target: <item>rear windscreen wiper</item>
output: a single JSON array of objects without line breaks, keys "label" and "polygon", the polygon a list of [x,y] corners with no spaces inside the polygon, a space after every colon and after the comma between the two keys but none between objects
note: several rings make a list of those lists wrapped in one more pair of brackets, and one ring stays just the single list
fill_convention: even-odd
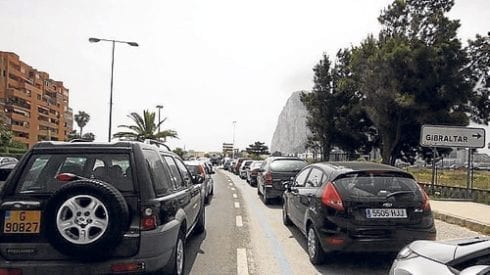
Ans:
[{"label": "rear windscreen wiper", "polygon": [[386,198],[388,198],[394,196],[405,194],[414,194],[414,191],[395,191],[397,192],[393,192],[387,195],[386,194]]}]

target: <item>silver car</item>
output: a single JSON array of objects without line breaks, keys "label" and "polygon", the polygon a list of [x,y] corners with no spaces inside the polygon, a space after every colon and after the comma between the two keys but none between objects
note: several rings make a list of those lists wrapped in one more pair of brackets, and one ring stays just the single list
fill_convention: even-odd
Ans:
[{"label": "silver car", "polygon": [[477,274],[490,274],[490,237],[477,237],[475,238],[463,239],[444,241],[415,241],[408,245],[399,252],[391,267],[389,274],[393,275],[424,274],[437,275],[442,275],[446,274],[451,275],[458,274],[462,275]]}]

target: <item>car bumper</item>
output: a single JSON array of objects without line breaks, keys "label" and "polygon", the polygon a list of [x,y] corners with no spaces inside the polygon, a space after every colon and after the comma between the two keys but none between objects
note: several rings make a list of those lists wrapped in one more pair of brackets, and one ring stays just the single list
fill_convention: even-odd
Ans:
[{"label": "car bumper", "polygon": [[[19,269],[23,275],[36,274],[100,274],[123,273],[141,273],[157,271],[167,266],[172,256],[180,226],[175,220],[154,230],[141,232],[140,247],[138,252],[135,256],[127,257],[113,258],[109,260],[89,262],[72,259],[42,260],[7,260],[0,256],[0,274],[3,269]],[[125,264],[131,264],[140,268],[132,272],[114,272],[112,269],[114,265],[122,265]]]},{"label": "car bumper", "polygon": [[282,198],[284,191],[283,189],[278,189],[276,188],[272,185],[264,185],[266,197],[271,199],[278,198]]},{"label": "car bumper", "polygon": [[[325,251],[367,252],[365,251],[382,252],[397,252],[405,246],[415,240],[434,240],[436,237],[436,232],[435,227],[424,229],[391,228],[383,228],[382,231],[390,233],[379,236],[359,235],[340,230],[334,233],[329,230],[318,230],[321,244]],[[380,230],[380,228],[364,228],[367,230],[372,230],[372,232],[376,232],[376,230]]]}]

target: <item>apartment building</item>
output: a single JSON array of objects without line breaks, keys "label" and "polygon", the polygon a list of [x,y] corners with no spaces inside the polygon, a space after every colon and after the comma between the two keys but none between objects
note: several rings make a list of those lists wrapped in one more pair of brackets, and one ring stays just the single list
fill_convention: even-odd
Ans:
[{"label": "apartment building", "polygon": [[25,144],[30,147],[39,141],[46,140],[65,140],[73,127],[73,114],[71,108],[69,108],[69,90],[65,87],[61,81],[56,81],[50,78],[48,73],[40,71],[21,61],[15,53],[0,51],[0,120],[13,132],[15,141]]}]

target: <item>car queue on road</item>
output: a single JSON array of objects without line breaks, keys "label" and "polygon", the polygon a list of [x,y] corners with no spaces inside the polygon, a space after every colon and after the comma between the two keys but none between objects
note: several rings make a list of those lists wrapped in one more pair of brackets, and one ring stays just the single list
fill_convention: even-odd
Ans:
[{"label": "car queue on road", "polygon": [[[303,161],[285,157],[269,157],[257,168],[251,163],[247,171],[248,175],[256,168],[256,186],[249,176],[245,178],[249,186],[257,188],[257,193],[265,205],[270,205],[272,196],[267,195],[273,186],[278,187],[274,192],[279,195],[280,200],[275,200],[278,204],[282,204],[282,222],[286,227],[296,226],[306,239],[307,246],[306,251],[312,264],[319,265],[326,261],[330,263],[336,260],[330,256],[340,252],[358,252],[362,253],[381,252],[398,253],[390,270],[390,274],[431,274],[420,272],[424,267],[417,265],[430,255],[434,258],[433,263],[437,263],[440,256],[430,254],[431,249],[445,247],[444,243],[436,242],[436,230],[428,196],[420,187],[413,176],[405,171],[391,166],[368,162],[327,162],[298,166],[298,164],[282,177],[277,177],[272,186],[271,175],[278,172],[269,170],[273,161]],[[473,238],[459,241],[455,247],[464,254],[458,258],[448,258],[437,267],[433,265],[438,274],[457,274],[474,270],[485,273],[490,271],[490,238]],[[231,160],[231,170],[243,179],[239,170],[235,170],[239,162],[243,163],[248,160]],[[470,244],[477,244],[474,249],[466,251],[463,247]],[[416,247],[411,243],[420,242]],[[408,259],[419,257],[417,261]],[[278,167],[283,165],[272,165]]]}]

